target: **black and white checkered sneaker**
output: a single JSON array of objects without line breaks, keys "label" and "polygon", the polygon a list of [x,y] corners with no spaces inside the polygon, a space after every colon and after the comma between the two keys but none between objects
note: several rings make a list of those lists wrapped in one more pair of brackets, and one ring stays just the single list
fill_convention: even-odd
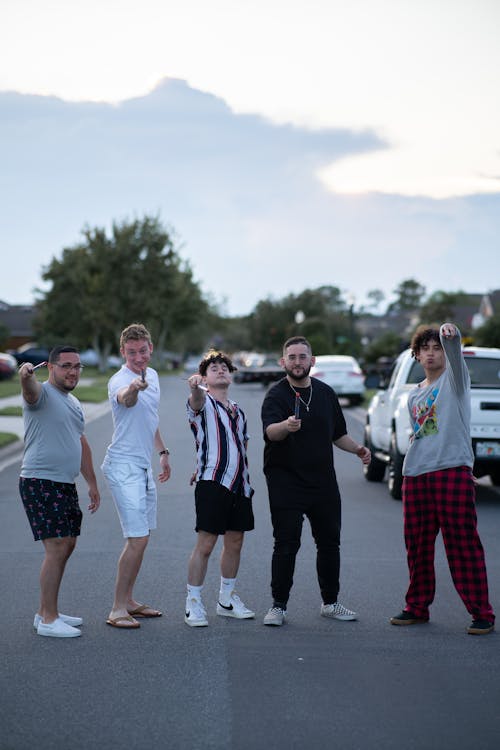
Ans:
[{"label": "black and white checkered sneaker", "polygon": [[331,604],[322,604],[320,612],[321,616],[337,619],[337,620],[348,621],[356,620],[358,616],[356,612],[350,610],[338,602]]}]

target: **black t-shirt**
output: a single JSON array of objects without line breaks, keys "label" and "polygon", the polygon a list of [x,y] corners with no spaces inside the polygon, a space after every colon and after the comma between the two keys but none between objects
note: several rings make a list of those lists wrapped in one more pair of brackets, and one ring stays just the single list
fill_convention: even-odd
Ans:
[{"label": "black t-shirt", "polygon": [[[346,422],[334,390],[319,380],[312,378],[312,395],[308,412],[303,402],[308,403],[310,388],[293,388],[286,377],[270,388],[263,402],[261,413],[265,439],[264,460],[264,473],[269,477],[274,471],[287,476],[291,484],[299,483],[303,485],[321,488],[329,485],[335,479],[332,442],[347,434]],[[265,430],[271,424],[280,422],[294,414],[296,390],[300,393],[303,400],[300,405],[301,430],[291,433],[283,441],[270,441],[267,437]]]}]

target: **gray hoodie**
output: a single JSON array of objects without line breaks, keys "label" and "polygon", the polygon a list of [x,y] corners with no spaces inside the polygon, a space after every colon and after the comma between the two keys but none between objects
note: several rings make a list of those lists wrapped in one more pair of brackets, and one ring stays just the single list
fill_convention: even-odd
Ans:
[{"label": "gray hoodie", "polygon": [[424,387],[418,386],[409,393],[408,405],[413,432],[403,466],[403,476],[415,476],[426,473],[464,465],[472,468],[474,461],[470,433],[471,406],[470,401],[470,376],[462,354],[460,332],[452,339],[444,339],[441,326],[440,337],[446,360],[446,368],[439,378],[432,384]]}]

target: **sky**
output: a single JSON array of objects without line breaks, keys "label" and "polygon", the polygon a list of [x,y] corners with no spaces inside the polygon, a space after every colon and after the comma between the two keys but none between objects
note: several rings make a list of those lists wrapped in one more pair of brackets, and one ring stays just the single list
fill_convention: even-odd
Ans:
[{"label": "sky", "polygon": [[[228,314],[246,314],[262,297],[278,298],[326,283],[337,286],[360,306],[370,289],[382,289],[389,301],[401,279],[416,278],[428,290],[483,292],[500,287],[500,44],[500,3],[496,0],[258,0],[161,0],[45,0],[2,0],[0,7],[0,241],[3,254],[24,260],[1,271],[0,298],[13,304],[32,301],[42,267],[78,241],[83,224],[110,226],[112,221],[143,212],[156,212],[178,232],[182,256],[189,260],[197,279]],[[92,185],[99,164],[103,164],[98,185]],[[119,160],[109,155],[121,148]]]}]

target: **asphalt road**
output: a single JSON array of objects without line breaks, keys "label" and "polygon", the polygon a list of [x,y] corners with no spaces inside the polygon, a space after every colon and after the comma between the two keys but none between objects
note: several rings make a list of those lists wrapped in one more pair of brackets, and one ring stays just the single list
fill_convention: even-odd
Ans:
[{"label": "asphalt road", "polygon": [[[255,488],[256,529],[246,538],[238,587],[244,602],[259,614],[254,621],[237,621],[215,617],[219,577],[217,551],[210,563],[204,594],[209,613],[209,628],[189,629],[183,621],[187,559],[194,543],[193,494],[188,482],[194,463],[194,449],[184,410],[186,383],[176,378],[162,379],[162,428],[172,453],[173,477],[159,489],[159,527],[152,537],[137,587],[138,598],[165,610],[165,617],[143,622],[140,631],[119,632],[104,624],[111,603],[117,558],[123,543],[110,496],[101,481],[102,507],[94,517],[86,513],[81,537],[67,569],[60,597],[61,611],[84,616],[83,636],[77,639],[40,638],[31,628],[38,597],[38,573],[43,550],[32,539],[17,491],[19,462],[0,472],[1,646],[1,703],[0,750],[43,750],[107,748],[178,750],[240,750],[338,747],[347,750],[497,750],[500,745],[500,676],[499,633],[475,638],[464,633],[470,619],[452,586],[440,539],[437,548],[438,587],[430,624],[406,628],[392,627],[387,620],[402,607],[407,578],[402,533],[401,504],[389,498],[386,487],[365,482],[358,459],[336,450],[336,463],[343,500],[341,602],[359,612],[358,622],[338,622],[319,617],[320,599],[315,576],[314,553],[309,528],[305,525],[286,626],[265,628],[261,620],[270,605],[269,576],[272,536],[263,477],[259,411],[264,389],[255,385],[233,386],[233,395],[247,412],[252,437],[249,452],[252,481]],[[500,611],[500,493],[484,485],[478,492],[479,526],[487,556],[492,604]],[[87,435],[98,467],[112,431],[109,413],[88,425]],[[345,409],[351,433],[361,439],[360,410]],[[86,494],[84,483],[79,487],[83,507]]]}]

